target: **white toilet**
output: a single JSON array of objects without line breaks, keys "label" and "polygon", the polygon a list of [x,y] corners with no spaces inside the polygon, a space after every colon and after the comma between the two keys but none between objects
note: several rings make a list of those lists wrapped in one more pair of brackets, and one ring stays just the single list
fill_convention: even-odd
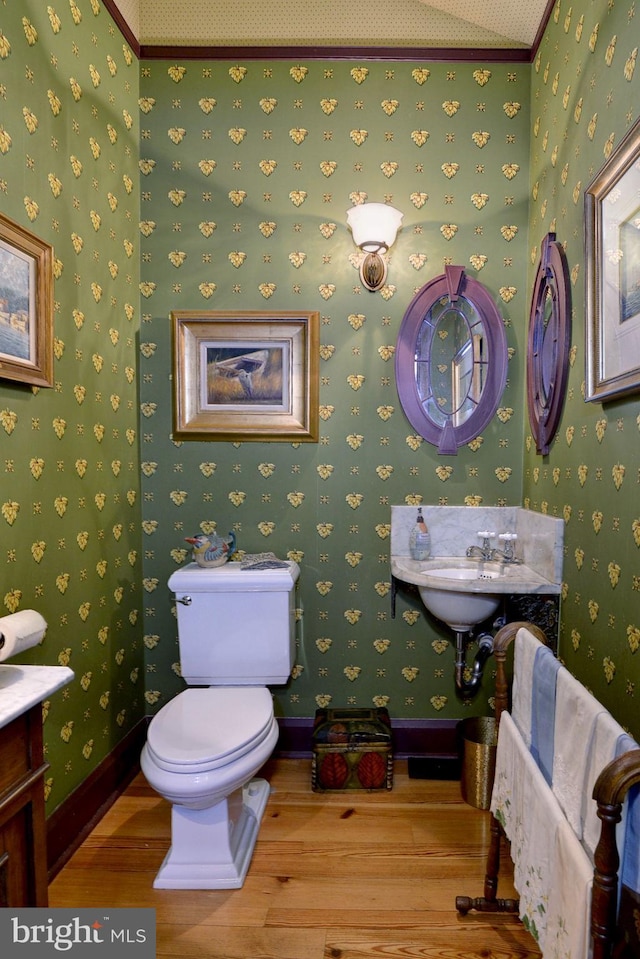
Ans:
[{"label": "white toilet", "polygon": [[289,679],[295,655],[295,622],[294,593],[300,567],[290,561],[285,568],[249,570],[234,562],[217,568],[204,568],[192,563],[171,575],[168,586],[175,593],[182,678],[190,686],[163,707],[151,721],[141,756],[141,768],[149,784],[172,804],[172,845],[154,881],[155,888],[210,889],[241,888],[247,873],[270,788],[266,780],[252,778],[270,756],[279,736],[269,685],[282,685]]}]

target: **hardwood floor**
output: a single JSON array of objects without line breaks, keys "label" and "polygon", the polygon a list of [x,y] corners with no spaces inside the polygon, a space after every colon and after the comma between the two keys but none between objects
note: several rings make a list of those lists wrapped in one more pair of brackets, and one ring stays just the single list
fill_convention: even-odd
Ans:
[{"label": "hardwood floor", "polygon": [[[155,891],[151,885],[170,843],[170,807],[138,776],[49,886],[50,906],[147,906],[156,908],[158,959],[366,959],[538,959],[541,953],[515,916],[494,914],[457,915],[455,895],[481,896],[490,816],[462,802],[458,783],[409,779],[406,761],[395,761],[393,790],[372,792],[313,793],[310,786],[310,761],[275,759],[262,772],[273,786],[244,888],[232,891]],[[514,896],[512,884],[501,877],[500,897]]]}]

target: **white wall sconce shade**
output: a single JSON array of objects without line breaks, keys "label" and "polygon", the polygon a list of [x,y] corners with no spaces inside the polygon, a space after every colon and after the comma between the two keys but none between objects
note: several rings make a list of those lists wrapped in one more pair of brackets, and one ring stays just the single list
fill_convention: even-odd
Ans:
[{"label": "white wall sconce shade", "polygon": [[378,203],[364,203],[356,205],[347,211],[347,221],[356,244],[365,254],[360,264],[360,275],[363,286],[372,291],[380,289],[386,280],[387,270],[387,262],[383,256],[394,243],[404,215],[388,204]]}]

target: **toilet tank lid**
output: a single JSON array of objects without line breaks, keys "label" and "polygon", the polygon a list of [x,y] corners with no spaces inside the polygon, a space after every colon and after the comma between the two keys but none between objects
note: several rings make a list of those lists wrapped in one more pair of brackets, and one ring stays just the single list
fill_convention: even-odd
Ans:
[{"label": "toilet tank lid", "polygon": [[194,592],[287,592],[293,590],[300,573],[299,565],[292,561],[287,561],[286,566],[273,569],[243,569],[239,562],[229,562],[219,567],[210,568],[202,567],[193,562],[175,571],[168,580],[168,586],[174,592],[186,590]]}]

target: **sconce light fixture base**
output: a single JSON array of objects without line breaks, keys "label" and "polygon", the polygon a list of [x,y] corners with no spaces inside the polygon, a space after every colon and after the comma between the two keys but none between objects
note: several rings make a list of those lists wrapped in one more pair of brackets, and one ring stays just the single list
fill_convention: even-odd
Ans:
[{"label": "sconce light fixture base", "polygon": [[362,259],[359,272],[361,281],[365,288],[374,292],[382,288],[386,280],[388,268],[386,259],[379,253],[366,253]]},{"label": "sconce light fixture base", "polygon": [[404,215],[388,204],[378,203],[359,203],[347,211],[347,222],[352,232],[354,241],[361,251],[362,257],[359,266],[360,279],[364,287],[372,292],[382,288],[386,281],[388,262],[385,255],[394,243]]}]

